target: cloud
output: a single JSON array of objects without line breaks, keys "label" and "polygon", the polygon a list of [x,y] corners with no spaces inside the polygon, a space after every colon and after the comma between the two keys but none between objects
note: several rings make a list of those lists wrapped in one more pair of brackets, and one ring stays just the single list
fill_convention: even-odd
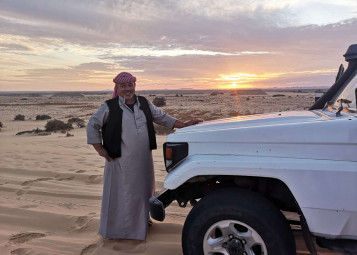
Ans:
[{"label": "cloud", "polygon": [[59,85],[70,83],[83,85],[87,82],[103,86],[119,71],[124,70],[133,72],[140,77],[143,86],[151,87],[155,86],[174,87],[179,83],[183,86],[206,88],[219,78],[219,74],[245,73],[250,74],[277,73],[281,72],[290,74],[283,77],[270,78],[266,82],[277,82],[281,85],[292,83],[291,78],[307,83],[307,78],[324,80],[323,75],[301,73],[293,77],[292,72],[298,72],[331,69],[343,61],[342,55],[350,44],[356,43],[357,3],[351,0],[335,2],[331,0],[299,1],[275,0],[250,1],[236,0],[165,0],[135,0],[131,1],[117,0],[91,0],[81,1],[59,0],[33,0],[29,1],[11,0],[0,0],[0,68],[0,83],[10,85],[3,81],[39,82],[45,84],[54,81]]},{"label": "cloud", "polygon": [[7,43],[0,43],[0,50],[9,52],[20,51],[20,52],[27,51],[32,51],[32,49],[31,48],[26,46],[26,45],[11,43],[5,44]]},{"label": "cloud", "polygon": [[[265,37],[271,32],[275,34],[282,28],[293,27],[299,18],[296,10],[308,10],[309,5],[304,1],[302,5],[292,4],[287,1],[238,1],[234,0],[190,1],[185,0],[149,1],[142,0],[130,1],[108,1],[92,0],[82,1],[54,0],[50,1],[44,0],[21,1],[17,0],[2,0],[0,7],[0,23],[3,33],[31,36],[52,37],[63,39],[75,43],[94,45],[101,43],[113,43],[137,46],[142,45],[161,48],[167,48],[169,44],[177,47],[193,49],[204,49],[219,50],[218,45],[228,42],[238,44],[245,41],[251,41]],[[315,6],[328,6],[332,9],[344,11],[352,6],[337,6],[330,3],[315,1]],[[332,23],[353,17],[353,15],[344,15]],[[328,13],[324,13],[322,17],[329,17]]]}]

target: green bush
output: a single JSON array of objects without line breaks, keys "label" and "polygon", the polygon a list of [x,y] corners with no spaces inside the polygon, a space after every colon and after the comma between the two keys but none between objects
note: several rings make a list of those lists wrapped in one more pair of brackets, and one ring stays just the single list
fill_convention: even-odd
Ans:
[{"label": "green bush", "polygon": [[65,131],[73,129],[72,124],[70,123],[64,123],[63,121],[54,119],[54,120],[49,120],[45,126],[46,131],[49,132],[61,131]]},{"label": "green bush", "polygon": [[75,117],[74,118],[70,118],[68,121],[68,123],[72,125],[73,124],[77,124],[75,125],[79,128],[81,128],[85,127],[85,121],[82,119]]},{"label": "green bush", "polygon": [[18,120],[23,121],[25,120],[25,116],[20,114],[19,114],[15,116],[14,120]]},{"label": "green bush", "polygon": [[166,105],[166,99],[163,97],[155,97],[153,101],[153,104],[158,107],[161,107]]},{"label": "green bush", "polygon": [[36,118],[36,120],[44,120],[51,119],[51,117],[47,115],[37,115]]}]

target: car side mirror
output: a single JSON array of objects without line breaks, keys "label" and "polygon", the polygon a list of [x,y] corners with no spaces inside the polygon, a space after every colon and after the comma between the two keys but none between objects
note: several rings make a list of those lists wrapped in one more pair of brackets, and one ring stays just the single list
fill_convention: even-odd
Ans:
[{"label": "car side mirror", "polygon": [[342,63],[339,67],[339,68],[336,78],[335,82],[337,82],[343,74],[344,72],[344,67]]}]

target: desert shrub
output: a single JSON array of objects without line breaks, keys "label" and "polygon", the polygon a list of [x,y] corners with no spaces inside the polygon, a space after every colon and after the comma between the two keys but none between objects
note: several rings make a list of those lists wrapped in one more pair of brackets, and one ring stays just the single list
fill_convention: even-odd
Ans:
[{"label": "desert shrub", "polygon": [[3,127],[3,123],[1,121],[0,124],[0,128]]},{"label": "desert shrub", "polygon": [[47,132],[58,131],[66,131],[72,129],[73,129],[72,124],[70,123],[64,123],[63,121],[54,119],[55,120],[51,120],[46,123],[45,128]]},{"label": "desert shrub", "polygon": [[16,133],[16,135],[20,135],[33,133],[33,131],[23,131]]},{"label": "desert shrub", "polygon": [[167,135],[174,132],[174,130],[166,127],[164,126],[158,125],[154,123],[155,131],[157,135]]},{"label": "desert shrub", "polygon": [[66,137],[71,137],[75,135],[69,133],[68,131],[66,134]]},{"label": "desert shrub", "polygon": [[45,120],[53,118],[47,115],[37,115],[36,118],[36,120]]},{"label": "desert shrub", "polygon": [[25,116],[20,114],[19,114],[15,116],[14,120],[24,121],[25,120]]},{"label": "desert shrub", "polygon": [[242,114],[238,111],[230,111],[228,114],[228,116],[232,117],[236,117]]},{"label": "desert shrub", "polygon": [[48,132],[44,131],[46,130],[42,130],[38,128],[34,129],[30,131],[22,131],[17,133],[16,135],[31,134],[39,135],[40,136],[49,135],[52,133]]},{"label": "desert shrub", "polygon": [[81,128],[85,127],[85,121],[82,119],[75,117],[74,118],[70,118],[68,121],[68,123],[72,125],[72,124],[76,124],[77,127]]},{"label": "desert shrub", "polygon": [[155,97],[153,101],[153,104],[157,106],[157,107],[161,107],[166,105],[166,99],[163,97]]},{"label": "desert shrub", "polygon": [[251,99],[248,97],[247,96],[246,101],[249,101]]},{"label": "desert shrub", "polygon": [[286,95],[282,94],[277,94],[273,95],[273,97],[284,97]]}]

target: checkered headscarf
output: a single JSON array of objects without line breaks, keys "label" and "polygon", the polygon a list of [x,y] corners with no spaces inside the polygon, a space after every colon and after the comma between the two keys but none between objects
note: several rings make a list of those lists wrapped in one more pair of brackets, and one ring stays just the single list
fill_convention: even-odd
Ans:
[{"label": "checkered headscarf", "polygon": [[[136,77],[135,77],[131,74],[127,72],[120,72],[113,80],[113,82],[116,84],[121,83],[136,82]],[[113,90],[112,98],[117,97],[118,95],[116,91],[116,89],[114,86],[114,92]]]}]

